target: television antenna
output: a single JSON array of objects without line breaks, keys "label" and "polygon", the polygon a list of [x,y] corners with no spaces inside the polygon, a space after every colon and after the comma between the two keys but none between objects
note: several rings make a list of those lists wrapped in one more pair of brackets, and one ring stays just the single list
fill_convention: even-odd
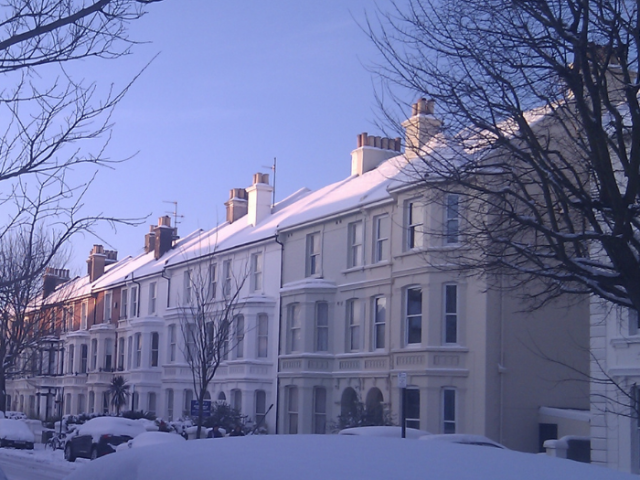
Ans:
[{"label": "television antenna", "polygon": [[178,214],[178,202],[176,201],[163,201],[163,203],[169,203],[174,205],[174,207],[173,211],[166,211],[166,213],[172,214],[174,223],[174,227],[177,231],[178,225],[180,223],[179,219],[185,218],[185,216],[181,214]]}]

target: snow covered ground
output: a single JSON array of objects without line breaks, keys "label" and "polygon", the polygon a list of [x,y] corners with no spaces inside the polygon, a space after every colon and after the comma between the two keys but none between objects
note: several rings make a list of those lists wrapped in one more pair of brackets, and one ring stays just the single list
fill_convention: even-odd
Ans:
[{"label": "snow covered ground", "polygon": [[379,480],[403,479],[444,480],[633,480],[638,477],[595,466],[539,455],[522,453],[496,448],[367,436],[329,435],[270,435],[198,440],[132,449],[103,457],[80,467],[70,474],[67,480],[172,480],[178,478],[193,480],[229,479],[240,480],[252,480],[257,478],[287,480],[352,480],[356,479]]},{"label": "snow covered ground", "polygon": [[64,460],[63,451],[59,450],[54,451],[50,449],[45,449],[43,444],[35,443],[35,450],[20,450],[8,448],[0,448],[0,465],[9,480],[38,480],[43,479],[58,480],[63,478],[88,460],[79,460],[75,463],[71,463]]}]

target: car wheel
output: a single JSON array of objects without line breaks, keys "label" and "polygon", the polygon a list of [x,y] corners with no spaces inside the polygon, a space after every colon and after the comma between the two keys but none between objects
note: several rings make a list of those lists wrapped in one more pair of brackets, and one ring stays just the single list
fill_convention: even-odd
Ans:
[{"label": "car wheel", "polygon": [[73,456],[72,451],[71,444],[67,444],[64,451],[64,459],[70,462],[74,462],[75,461],[75,457]]},{"label": "car wheel", "polygon": [[98,456],[97,452],[97,448],[95,447],[94,446],[91,450],[90,458],[91,460],[95,460]]}]

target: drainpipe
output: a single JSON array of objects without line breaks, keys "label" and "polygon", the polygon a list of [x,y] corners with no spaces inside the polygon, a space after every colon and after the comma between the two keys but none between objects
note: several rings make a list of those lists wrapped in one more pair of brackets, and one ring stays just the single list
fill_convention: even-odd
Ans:
[{"label": "drainpipe", "polygon": [[[275,415],[276,419],[275,424],[275,433],[278,434],[280,406],[279,397],[280,389],[279,364],[279,357],[281,349],[281,340],[282,336],[281,332],[282,308],[282,303],[280,294],[278,294],[278,304],[279,308],[278,315],[278,345],[276,361],[277,362],[276,387],[276,410]],[[279,244],[281,248],[280,273],[280,289],[283,285],[284,255],[284,244],[278,240],[278,226],[276,226],[275,242]]]},{"label": "drainpipe", "polygon": [[500,290],[499,295],[500,299],[499,304],[500,332],[500,346],[498,370],[499,376],[499,443],[504,443],[504,434],[503,430],[504,424],[504,376],[506,373],[506,368],[504,365],[505,356],[504,358],[504,316],[503,309],[504,311],[503,300],[503,278],[501,273],[499,285]]}]

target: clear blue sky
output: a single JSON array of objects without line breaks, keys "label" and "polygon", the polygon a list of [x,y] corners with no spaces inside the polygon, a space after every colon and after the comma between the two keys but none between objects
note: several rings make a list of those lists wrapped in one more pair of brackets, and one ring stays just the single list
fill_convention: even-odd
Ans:
[{"label": "clear blue sky", "polygon": [[119,251],[119,258],[140,253],[149,224],[174,208],[164,201],[177,201],[180,215],[179,233],[183,236],[198,228],[208,229],[225,219],[224,205],[231,187],[249,187],[253,173],[264,171],[277,156],[277,199],[281,199],[304,186],[315,189],[350,175],[350,153],[356,146],[357,133],[382,134],[375,126],[377,109],[374,94],[374,78],[365,67],[378,59],[376,50],[356,23],[363,21],[365,12],[373,13],[377,4],[370,0],[277,0],[267,1],[168,0],[149,6],[149,14],[131,27],[131,37],[150,42],[136,47],[131,57],[87,67],[88,77],[123,85],[158,52],[158,56],[133,87],[114,114],[115,125],[109,151],[111,158],[121,158],[139,152],[135,158],[110,170],[101,170],[85,201],[85,213],[124,217],[150,217],[139,227],[99,228],[100,240],[90,236],[73,240],[72,273],[84,273],[91,244],[102,243]]}]

